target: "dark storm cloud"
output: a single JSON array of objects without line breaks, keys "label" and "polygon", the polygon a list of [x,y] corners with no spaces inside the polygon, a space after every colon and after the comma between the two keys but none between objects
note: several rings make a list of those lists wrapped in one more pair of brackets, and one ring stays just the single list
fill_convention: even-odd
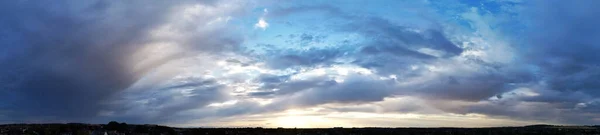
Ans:
[{"label": "dark storm cloud", "polygon": [[[361,55],[354,61],[351,63],[362,66],[362,67],[374,70],[377,74],[384,75],[397,74],[395,75],[406,77],[412,77],[420,75],[421,73],[417,71],[411,71],[411,65],[415,65],[428,63],[432,59],[422,59],[411,57],[398,57],[398,55],[390,54],[386,52],[381,52],[379,53],[374,53],[366,55]],[[405,72],[410,71],[412,72]]]},{"label": "dark storm cloud", "polygon": [[417,51],[412,50],[397,46],[385,46],[388,45],[394,45],[394,43],[390,43],[377,42],[372,44],[376,44],[378,45],[367,46],[361,49],[361,52],[368,55],[375,55],[383,53],[386,53],[394,56],[401,57],[408,57],[416,59],[431,59],[435,57],[427,54],[424,54]]},{"label": "dark storm cloud", "polygon": [[61,1],[1,1],[0,6],[0,46],[0,111],[0,115],[10,116],[9,121],[48,120],[46,121],[67,120],[87,121],[95,118],[99,111],[109,107],[105,102],[119,92],[128,87],[136,81],[146,72],[156,66],[166,62],[172,56],[166,56],[150,62],[147,67],[131,68],[139,61],[130,61],[134,52],[142,48],[144,43],[149,42],[144,38],[150,29],[164,22],[166,14],[170,13],[172,7],[185,2],[141,1]]},{"label": "dark storm cloud", "polygon": [[324,76],[320,76],[318,77],[311,78],[309,79],[301,80],[287,81],[278,83],[272,90],[277,89],[279,89],[273,93],[279,95],[283,95],[294,94],[294,93],[317,87],[322,87],[326,88],[332,86],[336,84],[336,82]]},{"label": "dark storm cloud", "polygon": [[600,22],[600,18],[595,17],[600,11],[595,5],[600,4],[599,1],[548,2],[542,1],[536,1],[529,3],[536,8],[526,10],[533,19],[531,20],[532,26],[528,31],[527,48],[528,52],[526,52],[529,60],[541,68],[541,74],[546,80],[551,89],[562,91],[580,91],[600,97],[600,53],[600,43],[597,37],[600,37],[600,28],[598,25]]},{"label": "dark storm cloud", "polygon": [[570,124],[593,124],[597,123],[598,114],[596,106],[594,106],[593,102],[588,102],[584,104],[573,104],[573,102],[566,101],[560,102],[531,102],[521,101],[517,99],[510,100],[485,102],[468,106],[461,106],[465,108],[453,110],[446,110],[450,112],[465,114],[468,113],[474,113],[485,114],[492,117],[507,118],[528,120],[532,120]]},{"label": "dark storm cloud", "polygon": [[[117,46],[119,45],[135,43],[134,39],[138,39],[145,28],[150,27],[152,22],[144,12],[135,12],[116,17],[107,15],[110,4],[103,1],[93,4],[85,4],[79,5],[67,3],[43,2],[5,2],[3,4],[2,26],[6,33],[14,35],[11,40],[16,40],[17,43],[9,43],[2,46],[6,50],[17,50],[17,52],[10,52],[2,62],[2,67],[3,80],[13,81],[2,85],[14,85],[2,90],[3,93],[12,93],[15,99],[2,109],[15,111],[9,114],[17,119],[31,116],[70,117],[76,119],[91,117],[103,106],[98,103],[116,92],[125,88],[137,79],[133,71],[127,71],[125,62],[119,60],[130,52],[131,46]],[[118,22],[123,21],[132,24],[109,24],[113,21]],[[137,20],[148,20],[140,22],[132,22],[128,19]],[[79,10],[76,14],[67,10]],[[64,3],[65,9],[60,8]],[[129,16],[138,18],[125,18]]]},{"label": "dark storm cloud", "polygon": [[256,83],[260,83],[260,89],[264,91],[250,93],[251,96],[255,96],[259,97],[264,96],[271,96],[275,94],[275,92],[273,92],[273,90],[280,87],[282,83],[289,80],[290,79],[290,75],[278,75],[266,74],[262,74],[259,76],[254,80]]},{"label": "dark storm cloud", "polygon": [[595,100],[595,101],[586,102],[584,103],[580,103],[576,105],[576,109],[579,110],[586,112],[589,112],[597,114],[600,113],[600,102],[599,100]]}]

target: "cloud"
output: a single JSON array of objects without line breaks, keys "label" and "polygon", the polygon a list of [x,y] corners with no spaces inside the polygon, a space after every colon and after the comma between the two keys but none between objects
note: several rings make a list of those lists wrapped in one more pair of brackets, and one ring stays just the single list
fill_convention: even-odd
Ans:
[{"label": "cloud", "polygon": [[[416,27],[412,28],[409,26],[404,26],[396,24],[385,19],[373,17],[369,18],[363,18],[369,21],[351,23],[341,28],[341,30],[346,31],[361,32],[361,34],[367,35],[377,42],[373,45],[381,45],[381,50],[390,51],[388,53],[404,55],[428,55],[418,52],[417,49],[426,48],[443,51],[449,55],[447,56],[455,56],[460,54],[463,50],[458,46],[454,44],[440,31],[433,28],[423,29]],[[425,56],[416,56],[420,58]]]},{"label": "cloud", "polygon": [[527,32],[528,37],[525,42],[528,52],[524,52],[531,63],[538,65],[540,71],[544,78],[547,78],[547,83],[552,89],[562,91],[582,91],[592,95],[598,96],[597,89],[600,89],[597,78],[598,78],[600,71],[597,66],[600,61],[596,52],[600,50],[594,37],[599,35],[600,28],[595,24],[600,20],[590,15],[600,12],[599,10],[588,5],[598,4],[594,1],[584,1],[568,3],[549,3],[533,1],[534,8],[527,10],[528,16],[536,17],[530,21],[534,24]]},{"label": "cloud", "polygon": [[[145,90],[137,91],[131,91],[122,99],[112,103],[113,104],[121,104],[121,106],[115,110],[115,114],[119,117],[125,117],[131,123],[153,123],[175,121],[190,118],[179,117],[181,112],[204,107],[212,103],[222,101],[229,99],[227,87],[221,84],[218,84],[216,80],[212,79],[189,77],[191,78],[177,78],[171,79],[166,83],[168,86]],[[197,117],[201,118],[203,116],[199,115]]]},{"label": "cloud", "polygon": [[[0,90],[2,101],[0,108],[3,115],[12,116],[6,121],[23,122],[32,120],[41,121],[93,121],[99,112],[113,107],[109,102],[121,92],[142,78],[156,67],[175,59],[187,56],[181,49],[196,50],[218,51],[228,44],[237,44],[238,40],[223,32],[221,28],[216,29],[206,28],[195,31],[184,30],[177,27],[188,27],[187,22],[173,23],[169,22],[173,16],[171,11],[187,4],[198,4],[202,10],[209,10],[219,2],[210,2],[198,1],[199,3],[189,1],[173,2],[147,1],[110,2],[104,1],[74,1],[56,2],[8,1],[2,3],[2,14],[0,26],[3,30],[1,35],[10,35],[1,39],[0,63],[2,63],[0,74]],[[178,34],[187,32],[202,38],[205,34],[220,35],[213,39],[178,36],[160,28],[169,27]],[[192,14],[194,23],[199,23],[198,18],[204,20],[217,18],[216,15],[202,14]],[[166,27],[164,23],[171,23]]]},{"label": "cloud", "polygon": [[[70,6],[63,9],[55,6],[67,3],[39,3],[22,1],[24,2],[6,2],[2,4],[6,12],[19,12],[21,14],[5,15],[2,27],[7,29],[5,33],[13,36],[2,41],[14,42],[2,47],[7,51],[2,61],[2,66],[3,93],[7,93],[2,98],[11,99],[10,102],[5,102],[1,110],[10,110],[10,115],[17,119],[35,117],[52,117],[80,119],[93,116],[99,108],[105,107],[100,102],[125,88],[139,78],[139,74],[126,68],[129,64],[121,59],[134,51],[134,44],[142,43],[143,31],[156,25],[148,15],[155,14],[159,19],[162,11],[157,9],[135,11],[113,16],[112,11],[120,12],[128,9],[119,7],[130,3],[110,3],[102,1],[91,3],[74,3]],[[114,24],[124,20],[143,20],[141,21],[127,21],[122,24]],[[68,12],[68,10],[76,10],[79,14]]]},{"label": "cloud", "polygon": [[[186,123],[199,120],[212,120],[248,116],[254,114],[269,115],[290,109],[325,108],[326,113],[348,112],[353,113],[418,114],[476,116],[483,115],[490,118],[517,119],[555,123],[589,124],[598,121],[599,71],[596,38],[600,30],[596,25],[600,20],[593,17],[598,12],[593,1],[559,2],[550,3],[543,1],[511,2],[499,2],[499,7],[490,2],[447,5],[454,9],[445,9],[435,6],[448,4],[443,2],[407,3],[416,6],[396,13],[396,9],[380,8],[354,8],[356,4],[318,3],[295,3],[223,1],[212,0],[171,2],[149,1],[110,2],[104,1],[72,1],[52,3],[22,1],[0,2],[0,44],[0,122],[63,121],[103,122],[108,119],[126,120],[133,123]],[[248,12],[262,8],[258,21]],[[390,4],[385,2],[374,2],[376,6]],[[256,32],[256,28],[273,31]]]}]

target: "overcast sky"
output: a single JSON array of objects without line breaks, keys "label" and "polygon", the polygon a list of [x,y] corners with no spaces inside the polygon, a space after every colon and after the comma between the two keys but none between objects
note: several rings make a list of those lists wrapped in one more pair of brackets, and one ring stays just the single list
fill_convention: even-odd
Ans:
[{"label": "overcast sky", "polygon": [[54,1],[0,0],[0,123],[80,122],[103,123],[113,120],[130,123],[147,123],[186,127],[193,126],[332,127],[336,126],[353,127],[428,127],[451,126],[456,127],[513,126],[533,124],[599,124],[600,120],[600,20],[600,1],[594,0],[565,1],[561,0],[367,0],[182,0],[178,1],[146,0],[113,1],[105,0],[74,0]]}]

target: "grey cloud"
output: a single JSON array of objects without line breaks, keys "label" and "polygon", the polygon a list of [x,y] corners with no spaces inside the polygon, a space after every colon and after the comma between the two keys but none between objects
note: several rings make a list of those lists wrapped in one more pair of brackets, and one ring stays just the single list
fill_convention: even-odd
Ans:
[{"label": "grey cloud", "polygon": [[261,74],[257,79],[258,82],[267,83],[279,83],[285,81],[289,79],[289,75],[282,75],[282,76],[270,74]]},{"label": "grey cloud", "polygon": [[393,89],[393,82],[380,80],[366,75],[353,74],[348,76],[348,78],[343,82],[338,82],[324,78],[314,78],[310,81],[306,80],[298,80],[282,83],[279,91],[274,92],[279,95],[275,100],[273,104],[271,104],[266,108],[282,109],[290,107],[312,106],[329,103],[340,103],[344,104],[351,103],[363,103],[383,100],[383,98],[388,97]]},{"label": "grey cloud", "polygon": [[384,52],[380,52],[378,53],[374,53],[367,55],[361,55],[354,61],[352,63],[375,71],[378,74],[385,76],[392,74],[395,74],[400,77],[410,77],[419,76],[421,73],[421,71],[415,71],[411,69],[411,66],[425,64],[430,63],[432,59],[427,55],[417,54],[421,56],[429,57],[425,59],[414,58],[416,57],[403,56],[399,58],[397,54],[392,54]]},{"label": "grey cloud", "polygon": [[[576,104],[581,102],[585,102],[589,100],[593,100],[593,96],[588,95],[581,92],[571,92],[565,91],[545,90],[547,91],[542,91],[540,92],[542,95],[530,97],[524,97],[520,99],[521,101],[530,102],[540,102],[556,104],[568,104],[567,108],[571,108]],[[566,107],[562,107],[560,108],[564,108]]]},{"label": "grey cloud", "polygon": [[580,103],[578,103],[575,107],[576,110],[580,110],[585,112],[589,112],[597,114],[600,113],[600,101],[596,100],[593,101]]},{"label": "grey cloud", "polygon": [[[0,26],[8,33],[16,36],[9,40],[16,40],[16,43],[2,45],[7,50],[18,50],[8,54],[2,62],[2,69],[2,80],[13,81],[2,85],[13,85],[2,89],[2,93],[12,93],[15,99],[6,106],[0,109],[14,111],[13,113],[7,114],[17,119],[26,119],[31,117],[46,116],[62,118],[82,119],[93,117],[99,109],[104,107],[100,102],[134,82],[139,76],[125,68],[127,64],[120,60],[133,50],[136,46],[118,46],[140,42],[135,40],[140,38],[144,30],[152,26],[154,22],[148,15],[153,14],[160,16],[160,10],[155,9],[144,11],[136,11],[125,13],[119,16],[108,16],[110,10],[127,10],[118,7],[118,3],[108,3],[104,2],[75,4],[59,3],[29,2],[25,1],[15,2],[3,2],[3,20]],[[125,20],[147,20],[145,21],[127,21],[123,24],[113,24]],[[78,13],[72,13],[68,11],[73,9]],[[62,8],[58,5],[70,5]]]},{"label": "grey cloud", "polygon": [[[507,82],[511,82],[507,78],[499,75],[495,75],[477,75],[461,77],[448,76],[447,78],[440,77],[440,79],[431,81],[426,84],[422,84],[424,86],[412,88],[416,95],[420,95],[427,98],[440,98],[454,100],[479,101],[501,93],[505,92],[511,88]],[[411,89],[410,87],[405,89]]]},{"label": "grey cloud", "polygon": [[[226,86],[218,84],[216,80],[210,79],[190,77],[191,78],[174,79],[166,86],[161,88],[147,89],[124,93],[130,96],[123,98],[112,103],[113,104],[123,104],[123,106],[108,108],[115,112],[116,117],[124,117],[131,123],[158,123],[188,119],[183,117],[177,117],[183,112],[195,109],[202,108],[211,103],[215,103],[224,101],[230,98],[227,94]],[[194,118],[209,117],[204,115],[196,115]]]},{"label": "grey cloud", "polygon": [[465,112],[461,113],[474,113],[485,114],[492,117],[507,118],[529,120],[535,120],[539,121],[556,123],[575,124],[593,124],[598,122],[594,119],[600,118],[592,112],[594,111],[582,109],[575,109],[573,105],[571,108],[565,108],[560,104],[549,103],[543,102],[533,102],[513,101],[511,102],[483,102],[483,103],[470,106],[465,106]]},{"label": "grey cloud", "polygon": [[[111,99],[138,80],[153,68],[179,56],[164,56],[143,63],[138,60],[132,62],[135,52],[142,49],[152,39],[147,39],[148,32],[159,25],[165,23],[172,8],[192,1],[167,2],[161,1],[65,1],[61,2],[49,1],[1,1],[0,6],[0,35],[4,35],[0,39],[0,92],[0,115],[10,116],[10,121],[26,121],[30,120],[47,121],[76,121],[89,122],[95,120],[99,111],[115,107],[106,103]],[[215,44],[219,42],[235,44],[237,39],[218,40],[199,41],[199,43]],[[146,66],[132,68],[142,63]],[[202,3],[204,1],[193,1]]]},{"label": "grey cloud", "polygon": [[306,5],[297,5],[289,7],[278,7],[273,9],[269,12],[268,17],[283,17],[288,16],[292,14],[297,13],[312,11],[318,11],[326,13],[330,15],[331,16],[339,17],[343,17],[348,16],[345,14],[339,9],[332,6],[326,5],[312,5],[308,4]]},{"label": "grey cloud", "polygon": [[597,38],[600,34],[600,27],[596,24],[600,23],[600,19],[594,17],[600,10],[592,5],[600,4],[598,1],[553,2],[537,1],[533,1],[529,3],[533,7],[528,9],[527,8],[525,17],[532,17],[531,23],[533,24],[531,28],[527,29],[526,49],[531,51],[524,52],[530,62],[537,65],[541,70],[541,74],[552,89],[562,91],[582,91],[588,94],[599,96],[600,82],[600,68],[597,67],[600,62],[600,54],[597,53],[600,49]]}]

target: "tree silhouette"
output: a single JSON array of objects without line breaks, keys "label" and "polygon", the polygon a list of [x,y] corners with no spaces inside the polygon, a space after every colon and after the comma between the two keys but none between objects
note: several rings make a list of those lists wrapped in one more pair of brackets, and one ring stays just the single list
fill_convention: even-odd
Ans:
[{"label": "tree silhouette", "polygon": [[128,125],[127,124],[123,122],[124,123],[120,123],[118,127],[117,131],[121,133],[124,133],[128,132]]},{"label": "tree silhouette", "polygon": [[115,121],[111,121],[106,125],[105,130],[118,130],[119,124],[119,123]]},{"label": "tree silhouette", "polygon": [[104,129],[107,130],[112,131],[116,131],[122,133],[124,133],[128,131],[128,125],[125,123],[119,123],[116,121],[112,121],[108,123]]}]

